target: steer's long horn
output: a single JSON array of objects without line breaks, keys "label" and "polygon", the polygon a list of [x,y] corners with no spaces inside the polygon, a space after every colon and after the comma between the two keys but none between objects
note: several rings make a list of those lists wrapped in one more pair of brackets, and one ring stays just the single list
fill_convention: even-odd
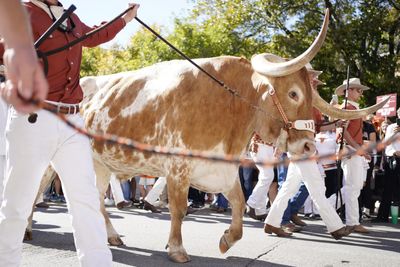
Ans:
[{"label": "steer's long horn", "polygon": [[291,74],[299,70],[312,60],[317,53],[320,49],[324,41],[327,32],[329,21],[329,9],[326,9],[325,14],[324,21],[321,29],[318,36],[313,43],[304,53],[297,57],[289,61],[281,62],[272,62],[267,58],[266,54],[255,55],[251,61],[253,69],[257,72],[265,75],[275,77],[279,77]]},{"label": "steer's long horn", "polygon": [[345,110],[337,108],[331,105],[324,100],[320,96],[316,90],[312,90],[313,92],[313,106],[320,110],[323,113],[333,118],[340,119],[348,120],[362,118],[377,111],[379,109],[383,107],[388,101],[390,97],[388,97],[382,101],[370,107],[358,110]]}]

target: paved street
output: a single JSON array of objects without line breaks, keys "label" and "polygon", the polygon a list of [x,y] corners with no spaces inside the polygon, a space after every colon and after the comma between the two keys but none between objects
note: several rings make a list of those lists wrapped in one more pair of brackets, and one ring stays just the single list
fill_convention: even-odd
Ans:
[{"label": "paved street", "polygon": [[[218,244],[223,231],[228,228],[230,221],[230,214],[223,214],[213,213],[208,209],[204,209],[187,217],[183,224],[183,239],[185,248],[191,256],[192,261],[184,265],[174,264],[168,260],[165,248],[168,238],[170,217],[168,211],[164,210],[163,214],[152,214],[142,210],[133,208],[125,211],[120,211],[115,208],[108,208],[115,227],[122,236],[126,246],[111,248],[114,260],[114,266],[234,266],[383,266],[400,266],[400,225],[382,224],[370,226],[371,234],[365,235],[353,234],[342,241],[336,241],[328,235],[321,221],[306,221],[310,224],[305,227],[303,233],[296,233],[294,237],[286,239],[264,234],[262,224],[247,217],[244,218],[244,234],[242,239],[224,255],[219,254]],[[33,235],[34,240],[24,244],[22,266],[36,267],[55,266],[79,266],[75,251],[69,218],[65,205],[53,205],[48,209],[38,209],[34,216],[35,221]]]}]

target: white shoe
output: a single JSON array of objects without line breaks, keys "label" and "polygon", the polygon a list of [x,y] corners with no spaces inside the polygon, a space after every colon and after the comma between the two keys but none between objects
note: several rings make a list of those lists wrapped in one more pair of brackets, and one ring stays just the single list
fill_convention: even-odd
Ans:
[{"label": "white shoe", "polygon": [[115,204],[114,200],[113,199],[105,198],[104,201],[105,206],[114,206]]}]

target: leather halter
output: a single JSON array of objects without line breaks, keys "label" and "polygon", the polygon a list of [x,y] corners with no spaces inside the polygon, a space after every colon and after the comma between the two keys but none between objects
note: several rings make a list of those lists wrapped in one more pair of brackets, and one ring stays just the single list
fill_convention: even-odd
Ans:
[{"label": "leather halter", "polygon": [[288,131],[289,130],[295,128],[293,129],[300,130],[304,130],[309,131],[315,133],[315,127],[314,120],[297,120],[293,122],[289,120],[276,94],[275,90],[271,85],[267,93],[271,96],[273,102],[280,114],[283,120],[284,124],[284,130]]}]

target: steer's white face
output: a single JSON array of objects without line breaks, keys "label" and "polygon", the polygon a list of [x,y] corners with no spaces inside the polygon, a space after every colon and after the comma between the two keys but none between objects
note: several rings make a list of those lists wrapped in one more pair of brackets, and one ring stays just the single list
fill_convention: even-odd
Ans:
[{"label": "steer's white face", "polygon": [[[257,131],[265,141],[276,144],[276,141],[282,139],[281,130],[284,126],[284,121],[283,117],[285,115],[292,124],[297,120],[313,120],[312,115],[312,100],[311,87],[308,78],[308,74],[305,68],[292,74],[282,77],[267,77],[259,74],[260,78],[254,77],[253,82],[258,82],[258,86],[261,96],[259,102],[259,106],[268,111],[267,116],[261,112],[257,112]],[[287,138],[284,142],[287,144],[286,149],[293,154],[311,154],[315,152],[314,137],[312,132],[304,130],[289,129]],[[283,115],[281,113],[269,94],[269,90],[274,90],[279,103],[282,108]]]}]

